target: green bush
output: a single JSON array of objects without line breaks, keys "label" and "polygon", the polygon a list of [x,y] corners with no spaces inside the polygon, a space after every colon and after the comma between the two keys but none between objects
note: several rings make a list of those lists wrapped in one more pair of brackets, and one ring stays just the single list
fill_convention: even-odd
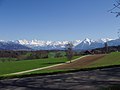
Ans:
[{"label": "green bush", "polygon": [[49,58],[55,58],[56,53],[54,52],[49,52],[48,57]]},{"label": "green bush", "polygon": [[39,59],[48,58],[48,54],[46,53],[41,53],[33,52],[29,52],[24,55],[22,55],[18,56],[18,60],[26,60],[35,59]]},{"label": "green bush", "polygon": [[59,51],[58,53],[57,51],[55,56],[56,58],[61,57],[65,57],[66,56],[66,52],[63,51]]},{"label": "green bush", "polygon": [[0,62],[5,62],[16,61],[18,59],[14,58],[0,58]]}]

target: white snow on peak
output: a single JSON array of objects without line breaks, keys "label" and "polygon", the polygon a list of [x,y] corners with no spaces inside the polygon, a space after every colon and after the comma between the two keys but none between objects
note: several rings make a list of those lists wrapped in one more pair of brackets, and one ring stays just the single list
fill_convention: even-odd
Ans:
[{"label": "white snow on peak", "polygon": [[114,39],[106,38],[102,38],[97,40],[96,41],[96,42],[103,43],[113,40]]},{"label": "white snow on peak", "polygon": [[6,42],[4,40],[0,40],[0,42]]},{"label": "white snow on peak", "polygon": [[88,39],[90,38],[85,38],[84,40],[80,40],[68,41],[50,41],[36,40],[37,39],[31,40],[25,40],[27,39],[12,41],[8,41],[0,40],[1,45],[6,43],[11,43],[9,44],[15,43],[23,45],[36,50],[43,50],[58,49],[64,49],[67,43],[68,44],[70,41],[73,45],[73,48],[80,49],[84,49],[84,50],[96,48],[103,47],[105,42],[108,42],[109,45],[114,45],[112,46],[116,45],[120,45],[120,39],[113,39],[105,38],[104,40],[104,38],[96,40]]},{"label": "white snow on peak", "polygon": [[87,38],[86,38],[81,42],[87,44],[88,42],[89,46],[93,41],[94,43],[94,40]]}]

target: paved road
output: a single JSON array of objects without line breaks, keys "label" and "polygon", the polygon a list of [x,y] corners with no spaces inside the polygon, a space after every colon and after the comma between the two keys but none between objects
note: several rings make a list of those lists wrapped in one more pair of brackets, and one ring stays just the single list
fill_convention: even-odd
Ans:
[{"label": "paved road", "polygon": [[111,68],[98,70],[86,71],[82,71],[71,73],[62,74],[52,75],[38,76],[34,77],[20,78],[4,80],[0,80],[0,90],[66,90],[64,89],[73,90],[96,90],[101,87],[106,87],[110,85],[119,84],[120,84],[120,67],[114,67],[116,68]]}]

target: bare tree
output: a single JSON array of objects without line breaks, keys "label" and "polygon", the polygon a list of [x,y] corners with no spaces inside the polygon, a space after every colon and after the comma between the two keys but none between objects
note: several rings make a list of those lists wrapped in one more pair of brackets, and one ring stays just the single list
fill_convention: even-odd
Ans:
[{"label": "bare tree", "polygon": [[105,46],[105,53],[108,53],[108,43],[106,41]]},{"label": "bare tree", "polygon": [[67,58],[70,62],[70,64],[73,57],[73,51],[72,47],[73,49],[73,44],[72,43],[68,43],[66,46],[67,52],[66,50]]},{"label": "bare tree", "polygon": [[116,0],[116,3],[112,5],[115,6],[111,9],[107,11],[110,12],[117,15],[116,16],[116,17],[120,16],[120,10],[119,12],[120,6],[120,0]]},{"label": "bare tree", "polygon": [[117,33],[118,35],[119,40],[120,38],[120,28]]}]

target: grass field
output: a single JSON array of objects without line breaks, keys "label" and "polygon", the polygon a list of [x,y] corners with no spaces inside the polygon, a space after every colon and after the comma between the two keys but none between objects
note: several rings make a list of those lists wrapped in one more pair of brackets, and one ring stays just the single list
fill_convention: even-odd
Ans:
[{"label": "grass field", "polygon": [[[32,72],[26,73],[19,75],[15,75],[11,77],[22,77],[26,76],[37,75],[42,74],[40,75],[49,74],[59,73],[72,72],[82,70],[91,70],[99,68],[112,67],[118,65],[119,67],[120,63],[120,52],[113,52],[115,53],[111,53],[103,57],[102,58],[95,61],[91,63],[90,64],[75,70],[46,70],[48,69],[42,70],[34,71]],[[54,64],[63,63],[67,61],[67,59],[65,58],[50,58],[48,59],[36,60],[20,61],[14,62],[10,62],[0,63],[0,75],[11,73],[22,71],[28,70],[36,68],[44,67],[45,66],[49,66]],[[5,76],[6,79],[6,77],[8,78],[12,76]],[[77,58],[79,57],[75,57],[73,58]]]},{"label": "grass field", "polygon": [[86,67],[98,67],[105,66],[116,65],[120,65],[120,52],[114,52],[112,53],[111,53],[105,56],[105,57],[98,60],[94,62],[88,66]]},{"label": "grass field", "polygon": [[[9,61],[5,62],[0,62],[0,75],[12,73],[23,71],[37,68],[48,66],[60,63],[64,63],[64,62],[68,61],[67,58],[63,57],[59,58],[53,58],[43,59],[29,60],[16,61],[12,61],[8,62]],[[75,57],[73,58],[79,58],[77,57],[79,56]]]},{"label": "grass field", "polygon": [[[120,65],[120,52],[113,52],[115,53],[111,53],[102,58],[97,60],[94,62],[90,63],[90,64],[83,67],[80,66],[79,70],[83,70],[83,69],[87,70],[91,70],[92,68],[105,67],[117,65]],[[46,70],[48,69],[44,70],[34,71],[27,74],[37,74],[42,73],[40,74],[44,73],[48,73],[59,72],[63,72],[61,71],[66,72],[66,71],[69,72],[69,70]],[[85,69],[86,68],[88,69]],[[71,71],[71,70],[70,69],[70,71]],[[74,71],[74,70],[73,69],[73,71]]]}]

